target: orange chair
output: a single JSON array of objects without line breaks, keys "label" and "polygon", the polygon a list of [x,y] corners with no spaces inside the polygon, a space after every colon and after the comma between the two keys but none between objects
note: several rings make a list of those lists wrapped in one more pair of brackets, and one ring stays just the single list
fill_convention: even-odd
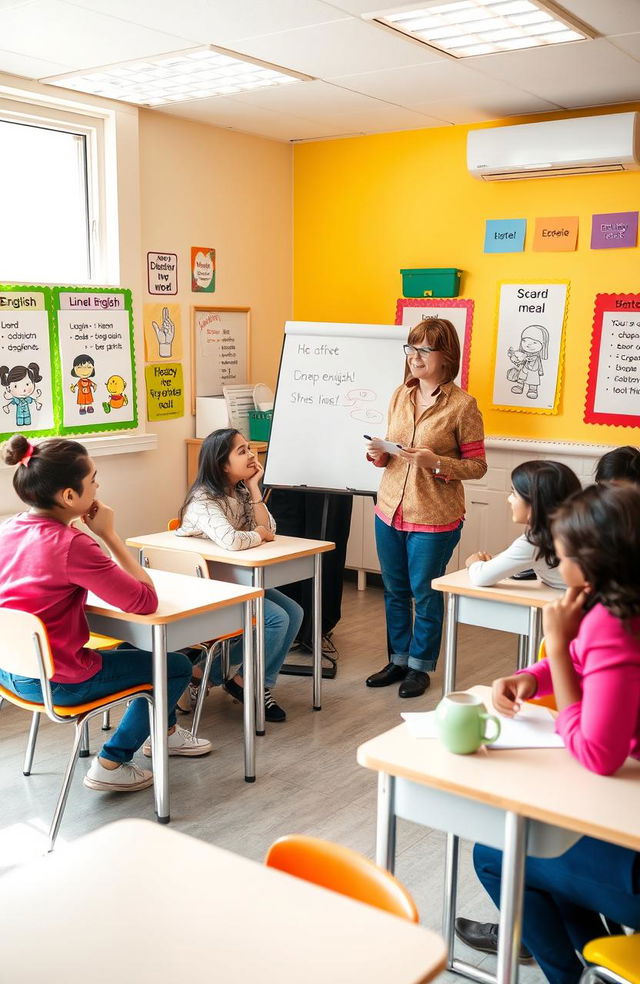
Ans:
[{"label": "orange chair", "polygon": [[[547,707],[553,710],[557,710],[557,705],[554,694],[533,698],[528,702]],[[545,641],[543,637],[540,643],[538,654],[538,662],[546,657],[546,652]]]},{"label": "orange chair", "polygon": [[49,832],[49,852],[53,849],[68,796],[86,726],[90,719],[104,710],[141,696],[148,702],[150,711],[153,704],[151,683],[129,688],[87,703],[64,707],[53,704],[50,680],[56,672],[46,629],[41,620],[31,613],[2,608],[0,612],[0,666],[7,672],[40,680],[43,697],[43,704],[24,700],[0,685],[0,698],[32,713],[32,721],[23,770],[25,777],[30,775],[41,714],[45,714],[55,723],[74,723],[75,735],[71,753]]},{"label": "orange chair", "polygon": [[393,875],[352,849],[313,837],[301,835],[291,835],[280,838],[271,845],[265,859],[266,865],[413,922],[419,922],[419,915],[415,904],[409,893]]}]

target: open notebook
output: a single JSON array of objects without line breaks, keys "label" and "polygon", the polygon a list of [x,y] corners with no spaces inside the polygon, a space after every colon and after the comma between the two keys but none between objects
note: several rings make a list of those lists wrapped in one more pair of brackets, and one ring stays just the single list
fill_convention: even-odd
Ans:
[{"label": "open notebook", "polygon": [[[555,717],[548,708],[527,703],[520,712],[512,719],[496,714],[500,721],[501,731],[499,738],[493,743],[485,746],[489,749],[526,748],[545,748],[564,747],[563,739],[555,732]],[[409,732],[414,738],[437,738],[435,711],[416,713],[402,713],[402,718],[406,721]],[[489,725],[490,734],[494,726]]]}]

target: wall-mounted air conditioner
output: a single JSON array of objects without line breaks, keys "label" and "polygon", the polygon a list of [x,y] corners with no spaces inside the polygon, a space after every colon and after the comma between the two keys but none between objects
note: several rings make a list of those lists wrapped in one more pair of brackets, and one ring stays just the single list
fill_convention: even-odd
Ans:
[{"label": "wall-mounted air conditioner", "polygon": [[482,180],[514,180],[518,179],[613,172],[640,169],[640,113],[626,113],[574,118],[511,126],[472,130],[467,135],[467,166],[473,176]]}]

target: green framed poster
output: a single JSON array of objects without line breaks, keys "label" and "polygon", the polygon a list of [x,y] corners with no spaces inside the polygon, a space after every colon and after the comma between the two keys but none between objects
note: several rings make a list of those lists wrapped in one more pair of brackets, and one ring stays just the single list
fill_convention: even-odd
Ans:
[{"label": "green framed poster", "polygon": [[55,341],[50,292],[44,285],[0,285],[0,405],[2,409],[0,416],[0,441],[4,441],[17,432],[39,437],[57,434],[60,419],[58,398],[60,389],[57,361],[55,357]]},{"label": "green framed poster", "polygon": [[92,433],[135,428],[138,424],[132,304],[131,291],[120,288],[54,287],[51,292],[56,338],[56,347],[60,370],[61,423],[59,433],[64,434]]}]

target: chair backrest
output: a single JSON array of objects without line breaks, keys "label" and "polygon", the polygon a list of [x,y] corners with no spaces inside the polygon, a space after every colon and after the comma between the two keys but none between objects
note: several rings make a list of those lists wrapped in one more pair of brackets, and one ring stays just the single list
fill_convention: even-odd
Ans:
[{"label": "chair backrest", "polygon": [[[583,948],[583,957],[594,966],[585,971],[583,980],[598,981],[622,980],[634,984],[640,984],[640,932],[631,935],[602,937],[591,941]],[[592,973],[587,977],[589,969]]]},{"label": "chair backrest", "polygon": [[180,527],[180,520],[177,518],[173,518],[168,521],[167,526],[167,531],[174,531]]},{"label": "chair backrest", "polygon": [[0,607],[0,666],[5,672],[41,680],[43,672],[46,680],[53,676],[55,669],[46,628],[40,619],[31,613]]},{"label": "chair backrest", "polygon": [[295,876],[416,923],[420,920],[417,909],[411,896],[398,880],[387,871],[352,849],[313,837],[300,835],[282,837],[270,846],[264,864]]},{"label": "chair backrest", "polygon": [[210,577],[206,560],[201,554],[186,550],[178,550],[154,547],[144,547],[142,551],[144,567],[205,578]]},{"label": "chair backrest", "polygon": [[[557,704],[554,694],[532,698],[530,702],[538,705],[547,707],[553,710],[557,710]],[[542,638],[539,646],[537,660],[539,661],[547,657],[545,639]]]}]

